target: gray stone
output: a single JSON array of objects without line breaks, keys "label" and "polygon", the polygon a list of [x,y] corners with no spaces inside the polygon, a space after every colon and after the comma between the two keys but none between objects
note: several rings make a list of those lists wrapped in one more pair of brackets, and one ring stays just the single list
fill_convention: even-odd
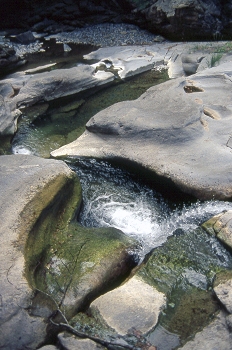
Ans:
[{"label": "gray stone", "polygon": [[195,335],[194,339],[186,343],[181,349],[184,350],[219,350],[217,349],[224,350],[232,350],[232,333],[229,332],[226,322],[226,318],[224,313],[220,312],[212,323],[201,331]]},{"label": "gray stone", "polygon": [[5,135],[13,135],[17,129],[17,120],[21,113],[18,109],[31,106],[37,103],[46,102],[68,96],[73,95],[88,89],[112,82],[115,78],[113,73],[101,71],[95,72],[95,68],[87,65],[83,65],[68,69],[52,70],[54,71],[27,75],[29,74],[19,73],[14,75],[0,82],[0,134]]},{"label": "gray stone", "polygon": [[142,332],[142,333],[146,333],[153,328],[154,328],[157,323],[160,312],[165,307],[166,301],[165,295],[154,288],[147,284],[141,279],[133,277],[123,285],[99,297],[91,305],[91,307],[99,312],[101,316],[110,327],[116,330],[119,334],[123,335],[127,334],[130,329],[133,328]]},{"label": "gray stone", "polygon": [[38,349],[41,350],[57,350],[58,348],[56,346],[52,345],[46,345]]},{"label": "gray stone", "polygon": [[35,349],[43,342],[46,336],[46,324],[42,318],[31,315],[31,302],[34,296],[34,293],[29,284],[25,274],[25,256],[26,244],[28,237],[37,221],[48,207],[54,207],[55,202],[58,210],[62,202],[59,196],[66,183],[74,181],[75,175],[64,162],[58,161],[41,159],[37,157],[19,155],[17,156],[0,156],[0,220],[1,224],[0,231],[0,288],[1,294],[0,298],[1,302],[0,315],[0,347],[7,350],[30,349]]},{"label": "gray stone", "polygon": [[232,182],[231,149],[226,145],[230,138],[231,112],[231,106],[230,95],[232,91],[232,75],[231,64],[226,63],[214,68],[209,69],[188,78],[179,78],[151,88],[137,100],[118,103],[95,115],[86,125],[87,129],[81,137],[72,143],[52,152],[52,156],[57,157],[66,155],[75,157],[84,156],[126,162],[129,167],[130,162],[146,169],[155,176],[160,176],[176,186],[182,191],[201,199],[227,199],[232,197]]},{"label": "gray stone", "polygon": [[89,350],[106,349],[106,348],[100,345],[89,339],[79,339],[76,337],[67,333],[68,332],[63,332],[65,333],[60,333],[58,336],[59,341],[62,347],[63,349],[63,347],[67,350]]},{"label": "gray stone", "polygon": [[216,295],[220,301],[231,315],[232,313],[232,279],[230,279],[223,283],[221,283],[213,288]]},{"label": "gray stone", "polygon": [[217,238],[230,248],[232,248],[232,210],[228,210],[228,211],[220,213],[220,214],[214,216],[204,223],[203,222],[202,226],[208,233],[212,235],[216,235]]}]

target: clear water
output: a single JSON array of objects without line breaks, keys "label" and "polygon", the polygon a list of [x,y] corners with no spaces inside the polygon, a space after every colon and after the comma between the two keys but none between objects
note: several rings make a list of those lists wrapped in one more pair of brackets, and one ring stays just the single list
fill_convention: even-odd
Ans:
[{"label": "clear water", "polygon": [[81,181],[83,190],[83,207],[79,219],[80,223],[85,226],[94,227],[105,227],[112,226],[123,231],[123,232],[139,241],[140,245],[139,255],[141,259],[152,249],[161,245],[166,241],[169,236],[176,234],[182,231],[188,231],[196,228],[202,223],[211,217],[225,210],[232,209],[232,203],[220,201],[212,201],[189,203],[182,203],[177,205],[174,201],[164,199],[160,193],[142,183],[130,174],[122,169],[116,168],[103,161],[99,162],[95,160],[80,160],[75,164],[70,164],[71,168],[77,173]]},{"label": "clear water", "polygon": [[[18,130],[12,141],[12,153],[17,154],[32,154],[49,159],[51,151],[71,142],[78,138],[85,131],[85,125],[93,115],[107,107],[117,102],[125,100],[133,100],[137,98],[150,87],[167,80],[167,72],[150,71],[123,82],[118,82],[111,86],[105,88],[99,91],[92,91],[92,95],[83,94],[67,98],[52,102],[43,114],[35,119],[32,108],[25,111],[20,121]],[[65,108],[70,112],[63,112]],[[41,110],[45,107],[41,104]]]}]

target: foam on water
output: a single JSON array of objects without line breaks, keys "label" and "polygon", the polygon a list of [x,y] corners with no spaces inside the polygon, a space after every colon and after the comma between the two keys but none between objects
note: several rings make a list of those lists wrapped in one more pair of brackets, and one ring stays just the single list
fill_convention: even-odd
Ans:
[{"label": "foam on water", "polygon": [[215,201],[198,202],[176,206],[166,200],[157,192],[133,180],[129,174],[119,169],[116,169],[103,162],[97,162],[92,160],[91,162],[83,161],[74,167],[81,180],[83,189],[84,203],[83,209],[80,216],[80,223],[85,226],[96,227],[114,227],[122,231],[126,234],[136,239],[140,242],[141,246],[140,256],[142,257],[152,249],[164,243],[168,237],[176,233],[195,229],[202,223],[211,217],[225,210],[232,209],[232,203],[227,202]]}]

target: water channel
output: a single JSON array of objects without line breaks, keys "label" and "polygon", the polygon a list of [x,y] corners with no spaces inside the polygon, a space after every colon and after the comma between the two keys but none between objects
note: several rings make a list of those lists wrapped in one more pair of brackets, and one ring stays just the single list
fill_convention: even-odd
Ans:
[{"label": "water channel", "polygon": [[[81,225],[91,227],[107,227],[112,226],[135,238],[139,243],[138,254],[141,262],[147,253],[166,242],[168,237],[197,229],[199,225],[214,215],[232,208],[232,202],[216,201],[208,201],[204,202],[174,197],[167,198],[161,194],[157,186],[152,187],[144,182],[143,175],[139,176],[105,162],[92,159],[78,159],[74,161],[67,159],[67,163],[79,176],[83,190],[83,206],[78,219]],[[25,111],[21,119],[17,133],[6,148],[5,152],[17,154],[32,154],[42,157],[49,158],[51,151],[74,140],[82,134],[86,123],[94,114],[114,103],[124,100],[132,100],[137,98],[151,86],[162,82],[168,78],[165,72],[150,71],[127,81],[117,83],[104,89],[72,98],[53,103],[48,106],[40,105],[39,117],[35,118],[36,113],[34,107]],[[232,257],[214,238],[208,242],[218,260],[218,264],[226,268],[232,266]],[[68,119],[64,117],[64,112],[69,112]],[[191,254],[198,255],[197,251],[193,249]],[[79,64],[84,63],[80,56]],[[69,59],[68,65],[74,64]]]}]

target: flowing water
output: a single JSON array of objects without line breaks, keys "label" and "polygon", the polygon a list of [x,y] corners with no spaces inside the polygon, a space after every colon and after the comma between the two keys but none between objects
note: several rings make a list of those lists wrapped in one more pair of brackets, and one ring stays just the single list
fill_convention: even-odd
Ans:
[{"label": "flowing water", "polygon": [[82,160],[75,163],[70,163],[70,167],[75,171],[80,178],[83,190],[83,207],[79,219],[80,223],[85,226],[94,227],[106,227],[112,226],[123,231],[123,232],[139,241],[140,245],[139,254],[141,259],[152,249],[161,245],[166,241],[167,237],[177,234],[195,229],[202,223],[212,216],[225,210],[232,209],[232,203],[220,201],[190,202],[184,202],[177,204],[174,199],[166,199],[156,190],[148,186],[134,176],[126,171],[102,161],[90,160]]},{"label": "flowing water", "polygon": [[[115,168],[104,162],[98,162],[94,160],[81,160],[75,164],[70,163],[71,167],[76,171],[82,182],[84,201],[84,205],[79,219],[82,225],[94,227],[107,226],[112,226],[137,239],[141,245],[139,253],[141,258],[153,248],[161,245],[171,234],[192,229],[212,216],[226,209],[232,209],[232,204],[228,202],[211,201],[207,202],[181,202],[177,204],[176,199],[165,199],[158,191],[151,188],[125,171]],[[94,91],[53,102],[48,105],[39,105],[25,110],[21,119],[18,130],[11,143],[11,149],[7,151],[13,153],[31,154],[49,158],[51,151],[71,142],[81,135],[85,128],[85,123],[97,112],[119,101],[136,99],[150,87],[167,80],[167,73],[153,70],[122,82],[118,82],[99,91]],[[50,62],[58,64],[57,68],[66,67],[85,63],[82,56],[94,47],[73,47],[73,54],[64,54],[50,43],[50,48],[44,57],[34,55],[27,69],[36,66],[39,62],[44,64]]]}]

